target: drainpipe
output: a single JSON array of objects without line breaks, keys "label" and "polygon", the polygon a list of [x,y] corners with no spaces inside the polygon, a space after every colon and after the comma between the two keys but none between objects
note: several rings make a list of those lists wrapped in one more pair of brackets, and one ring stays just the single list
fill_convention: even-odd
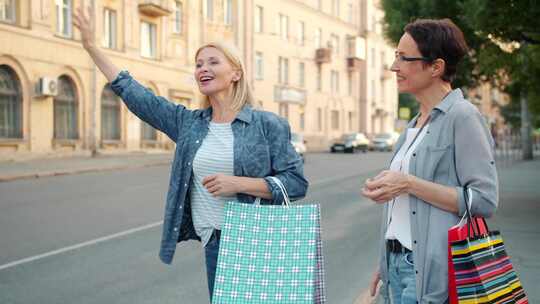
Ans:
[{"label": "drainpipe", "polygon": [[[91,92],[90,103],[90,124],[89,137],[91,156],[94,157],[97,155],[96,130],[96,102],[97,96],[96,92],[97,80],[97,67],[95,63],[90,58],[91,64],[91,73],[90,88]],[[95,1],[96,0],[92,0],[91,3],[92,11],[95,13],[89,18],[92,18],[95,26],[96,22],[95,9],[96,8]],[[95,40],[96,37],[95,30],[93,34]]]}]

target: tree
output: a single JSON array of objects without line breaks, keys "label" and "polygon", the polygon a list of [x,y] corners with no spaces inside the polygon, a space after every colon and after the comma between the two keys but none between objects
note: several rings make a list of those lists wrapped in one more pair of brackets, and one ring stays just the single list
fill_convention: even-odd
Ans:
[{"label": "tree", "polygon": [[469,55],[458,69],[458,74],[453,84],[457,87],[470,88],[476,87],[480,82],[488,81],[494,86],[509,94],[512,103],[502,110],[503,114],[512,124],[521,109],[520,102],[524,97],[528,104],[527,108],[533,115],[533,126],[540,127],[540,51],[540,0],[428,0],[382,0],[382,5],[385,12],[385,35],[396,44],[403,33],[403,29],[406,24],[418,18],[449,18],[460,27],[463,32],[471,50]]}]

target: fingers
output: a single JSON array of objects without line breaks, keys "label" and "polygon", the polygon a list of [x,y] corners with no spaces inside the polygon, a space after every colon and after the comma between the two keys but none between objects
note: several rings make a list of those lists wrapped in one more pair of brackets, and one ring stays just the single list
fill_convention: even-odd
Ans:
[{"label": "fingers", "polygon": [[380,279],[380,273],[381,272],[377,271],[373,274],[370,284],[370,293],[371,297],[374,297],[376,294],[377,289]]},{"label": "fingers", "polygon": [[203,178],[202,183],[204,187],[208,187],[205,185],[210,182],[215,181],[217,177],[217,175],[210,175]]}]

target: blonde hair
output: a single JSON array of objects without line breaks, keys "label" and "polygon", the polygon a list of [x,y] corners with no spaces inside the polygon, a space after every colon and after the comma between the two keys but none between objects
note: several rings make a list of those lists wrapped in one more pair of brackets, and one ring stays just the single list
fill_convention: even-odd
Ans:
[{"label": "blonde hair", "polygon": [[[238,111],[245,105],[254,105],[253,95],[248,85],[248,82],[245,76],[246,74],[244,65],[236,48],[230,45],[220,42],[209,42],[200,47],[195,54],[195,60],[197,60],[198,55],[203,49],[211,47],[216,49],[223,53],[233,68],[240,71],[240,80],[233,82],[232,98],[231,109]],[[208,96],[204,95],[201,98],[201,108],[204,109],[210,107],[210,102]]]}]

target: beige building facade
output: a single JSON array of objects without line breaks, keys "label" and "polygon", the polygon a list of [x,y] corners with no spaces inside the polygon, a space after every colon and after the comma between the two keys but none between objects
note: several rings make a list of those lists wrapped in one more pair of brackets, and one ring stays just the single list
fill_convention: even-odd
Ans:
[{"label": "beige building facade", "polygon": [[[393,58],[393,49],[382,38],[381,26],[382,12],[378,4],[371,1],[335,0],[304,1],[282,0],[269,1],[261,0],[86,0],[95,6],[96,38],[105,53],[120,67],[128,70],[136,79],[158,95],[193,108],[198,107],[196,86],[193,79],[194,55],[200,45],[212,40],[224,40],[235,45],[241,52],[259,107],[280,114],[289,120],[292,131],[303,134],[312,150],[325,150],[333,139],[349,132],[377,133],[393,129],[397,105],[397,91],[394,77],[388,70]],[[116,152],[172,149],[174,145],[168,138],[131,114],[109,88],[105,79],[82,48],[78,31],[72,25],[72,13],[80,4],[80,0],[1,0],[0,5],[0,160],[55,155],[88,154],[97,151]]]}]

